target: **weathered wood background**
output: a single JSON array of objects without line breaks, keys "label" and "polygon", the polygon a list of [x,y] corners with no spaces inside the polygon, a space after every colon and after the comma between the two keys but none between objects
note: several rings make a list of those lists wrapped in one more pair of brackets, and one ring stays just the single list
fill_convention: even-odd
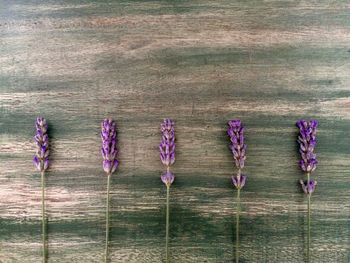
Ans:
[{"label": "weathered wood background", "polygon": [[297,182],[303,176],[297,167],[296,120],[303,117],[317,118],[320,122],[318,153],[319,163],[315,176],[319,183],[313,198],[312,248],[313,262],[350,262],[350,5],[348,1],[99,1],[0,1],[0,262],[40,262],[41,255],[40,222],[40,177],[32,165],[34,122],[37,115],[44,115],[49,121],[52,165],[47,177],[47,210],[49,218],[49,262],[103,262],[106,178],[101,167],[99,127],[102,118],[113,117],[119,125],[120,166],[112,181],[111,204],[112,208],[111,247],[112,262],[158,263],[164,261],[165,209],[165,190],[159,178],[163,168],[158,158],[159,124],[165,116],[176,120],[177,142],[177,160],[173,170],[177,177],[171,193],[171,214],[170,241],[172,262],[233,262],[235,191],[230,184],[233,166],[225,132],[227,119],[240,118],[245,122],[248,147],[246,169],[249,179],[242,194],[243,212],[241,223],[241,262],[303,262],[306,237],[306,200]]}]

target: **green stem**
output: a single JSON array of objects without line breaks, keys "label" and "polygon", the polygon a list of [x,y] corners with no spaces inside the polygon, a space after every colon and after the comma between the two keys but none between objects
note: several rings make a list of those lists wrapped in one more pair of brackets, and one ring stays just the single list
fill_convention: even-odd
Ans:
[{"label": "green stem", "polygon": [[41,211],[42,213],[42,249],[43,263],[46,263],[46,229],[45,210],[45,174],[43,170],[41,173],[41,177],[42,203]]},{"label": "green stem", "polygon": [[167,185],[167,189],[166,206],[166,263],[170,262],[169,261],[169,250],[168,246],[169,234],[169,195],[170,185]]},{"label": "green stem", "polygon": [[109,206],[110,197],[109,199],[110,186],[110,182],[111,174],[108,174],[107,185],[106,202],[106,228],[105,233],[106,231],[105,249],[105,263],[109,262],[108,261],[108,257],[109,239],[109,210],[110,204]]},{"label": "green stem", "polygon": [[[310,193],[306,196],[308,196],[308,223],[307,246],[307,262],[310,263],[310,255],[311,237],[311,233],[310,235],[311,229],[311,195]],[[307,185],[309,185],[310,179],[310,173],[307,173]]]},{"label": "green stem", "polygon": [[311,194],[308,194],[308,240],[307,253],[308,263],[312,262],[311,261],[310,256],[311,238],[311,233],[310,235],[311,229]]},{"label": "green stem", "polygon": [[237,204],[236,221],[236,248],[235,253],[236,251],[236,263],[240,262],[239,261],[239,229],[240,211],[240,190],[238,187],[237,192]]}]

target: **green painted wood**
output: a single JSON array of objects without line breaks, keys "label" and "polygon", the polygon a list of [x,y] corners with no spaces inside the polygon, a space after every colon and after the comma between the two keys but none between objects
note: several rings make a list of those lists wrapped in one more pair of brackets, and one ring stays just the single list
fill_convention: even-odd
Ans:
[{"label": "green painted wood", "polygon": [[296,182],[304,175],[298,170],[295,121],[302,117],[314,117],[320,121],[319,143],[316,149],[320,163],[314,176],[319,183],[312,200],[312,262],[350,262],[350,152],[350,6],[346,1],[56,1],[0,1],[0,262],[40,262],[40,175],[34,170],[31,159],[35,149],[32,138],[35,117],[40,114],[49,119],[52,165],[47,176],[47,199],[49,251],[49,262],[102,262],[104,249],[105,195],[106,179],[101,168],[99,125],[103,117],[112,116],[119,124],[120,167],[112,179],[111,196],[111,262],[160,262],[164,259],[165,211],[165,189],[159,178],[163,169],[158,158],[159,124],[165,116],[176,120],[177,160],[173,170],[177,177],[171,192],[171,214],[170,241],[172,262],[233,262],[235,191],[230,185],[229,179],[234,170],[225,133],[227,119],[240,118],[245,122],[248,147],[246,169],[249,179],[242,193],[241,240],[241,262],[303,262],[306,237],[306,200]]}]

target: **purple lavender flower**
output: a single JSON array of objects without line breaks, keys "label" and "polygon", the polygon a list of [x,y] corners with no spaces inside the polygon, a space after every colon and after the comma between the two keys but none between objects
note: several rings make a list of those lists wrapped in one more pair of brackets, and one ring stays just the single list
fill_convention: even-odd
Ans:
[{"label": "purple lavender flower", "polygon": [[170,172],[168,171],[164,173],[163,174],[161,177],[162,182],[167,186],[170,186],[173,182],[175,178],[175,176]]},{"label": "purple lavender flower", "polygon": [[228,123],[228,128],[227,133],[230,139],[230,147],[233,157],[236,166],[238,170],[236,176],[232,176],[232,184],[236,187],[237,191],[237,196],[236,231],[236,253],[235,257],[237,262],[239,262],[239,231],[240,205],[240,191],[244,186],[246,182],[247,177],[240,172],[244,167],[244,163],[246,159],[246,145],[244,142],[244,128],[240,120],[238,119],[236,120],[230,120]]},{"label": "purple lavender flower", "polygon": [[167,166],[168,166],[172,165],[175,161],[175,136],[174,123],[175,122],[170,119],[164,119],[163,123],[161,125],[162,138],[161,142],[159,146],[160,152],[160,158],[163,164]]},{"label": "purple lavender flower", "polygon": [[237,189],[240,189],[244,187],[246,180],[247,177],[244,175],[235,175],[237,176],[232,176],[232,182]]},{"label": "purple lavender flower", "polygon": [[33,159],[33,162],[36,168],[41,172],[42,172],[46,171],[49,165],[49,141],[47,133],[48,126],[46,120],[42,117],[37,117],[35,125],[36,127],[36,134],[34,137],[37,146],[37,150],[35,155]]},{"label": "purple lavender flower", "polygon": [[46,252],[46,234],[45,211],[45,172],[48,168],[49,164],[49,139],[47,134],[48,126],[46,120],[42,117],[37,117],[35,125],[36,127],[36,133],[34,137],[35,142],[37,147],[36,153],[33,159],[34,166],[41,172],[41,187],[42,193],[41,197],[42,201],[42,248],[43,262],[46,262],[47,253]]},{"label": "purple lavender flower", "polygon": [[105,119],[101,124],[101,132],[102,146],[101,151],[103,159],[103,167],[104,171],[108,174],[112,174],[116,169],[119,163],[118,162],[116,158],[117,154],[117,139],[116,126],[115,122],[111,119]]},{"label": "purple lavender flower", "polygon": [[230,147],[236,167],[238,168],[238,171],[236,176],[232,176],[232,182],[237,189],[240,189],[244,187],[246,180],[246,176],[242,174],[241,173],[241,169],[245,168],[244,167],[244,163],[246,159],[246,144],[244,144],[244,128],[240,120],[230,120],[228,123],[229,127],[228,128],[227,133],[230,139]]},{"label": "purple lavender flower", "polygon": [[227,133],[230,138],[231,144],[230,143],[230,148],[232,152],[236,167],[240,169],[244,168],[244,162],[246,158],[245,154],[246,150],[246,144],[244,144],[244,128],[240,120],[232,120],[228,122],[229,127],[227,131]]},{"label": "purple lavender flower", "polygon": [[296,124],[299,129],[298,144],[299,142],[299,151],[301,155],[301,159],[299,163],[300,168],[307,174],[307,181],[301,180],[300,179],[300,183],[304,192],[308,198],[308,221],[307,252],[307,262],[310,262],[310,244],[311,236],[310,232],[311,226],[311,195],[315,190],[317,183],[316,181],[310,178],[310,174],[316,169],[317,163],[316,154],[314,154],[314,150],[316,145],[316,137],[318,122],[317,120],[312,120],[308,121],[301,119]]},{"label": "purple lavender flower", "polygon": [[307,173],[307,181],[300,180],[300,183],[305,194],[311,195],[314,191],[317,183],[316,181],[310,179],[310,173],[316,169],[317,162],[316,155],[314,151],[316,144],[316,136],[318,123],[317,120],[313,120],[307,121],[302,119],[302,120],[297,121],[296,125],[299,129],[298,144],[299,142],[299,151],[301,155],[301,160],[299,161],[299,165],[302,170]]},{"label": "purple lavender flower", "polygon": [[316,187],[317,183],[317,181],[313,180],[306,181],[300,180],[300,184],[302,185],[302,188],[305,194],[312,194],[314,191]]},{"label": "purple lavender flower", "polygon": [[170,119],[165,119],[161,125],[162,138],[159,146],[161,162],[167,167],[166,171],[161,176],[161,180],[166,186],[167,191],[166,206],[166,246],[165,244],[166,250],[166,262],[168,262],[169,252],[169,245],[168,247],[169,239],[169,207],[170,185],[174,182],[175,176],[170,171],[170,167],[175,161],[175,138],[174,121]]},{"label": "purple lavender flower", "polygon": [[169,170],[170,165],[172,165],[175,161],[175,138],[174,121],[170,119],[164,119],[163,123],[161,125],[162,139],[160,145],[159,144],[160,156],[161,161],[167,168],[167,172],[162,175],[161,178],[162,182],[168,186],[170,186],[173,182],[175,177]]},{"label": "purple lavender flower", "polygon": [[310,120],[309,122],[305,120],[299,120],[296,124],[299,129],[298,143],[300,147],[299,150],[302,159],[299,162],[300,168],[305,172],[309,173],[313,172],[316,168],[317,163],[316,156],[314,153],[314,149],[316,145],[316,135],[318,123],[316,120]]}]

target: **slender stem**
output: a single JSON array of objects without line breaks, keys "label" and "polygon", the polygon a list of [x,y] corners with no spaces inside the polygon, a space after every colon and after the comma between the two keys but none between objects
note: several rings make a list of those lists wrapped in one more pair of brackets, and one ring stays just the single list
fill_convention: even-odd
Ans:
[{"label": "slender stem", "polygon": [[240,262],[239,261],[239,230],[240,212],[240,188],[238,188],[237,191],[237,204],[236,221],[236,248],[235,253],[236,251],[236,263]]},{"label": "slender stem", "polygon": [[167,190],[166,207],[166,263],[170,262],[169,261],[169,249],[168,245],[169,235],[169,197],[170,185],[167,185]]},{"label": "slender stem", "polygon": [[310,234],[311,230],[311,194],[308,194],[308,240],[307,253],[308,263],[312,262],[311,261],[310,255],[311,239],[311,232]]},{"label": "slender stem", "polygon": [[106,202],[106,228],[105,233],[106,231],[105,251],[105,263],[109,262],[108,261],[108,257],[109,239],[109,209],[110,205],[109,203],[110,199],[109,195],[110,189],[110,182],[111,174],[108,174],[107,181],[107,185]]},{"label": "slender stem", "polygon": [[[310,193],[307,195],[308,199],[308,225],[307,246],[307,262],[310,263],[310,255],[311,237],[311,233],[310,235],[311,229],[311,195]],[[310,179],[310,173],[307,173],[307,185],[309,185]]]},{"label": "slender stem", "polygon": [[43,170],[41,173],[41,179],[42,201],[42,205],[41,209],[42,215],[42,258],[43,263],[46,263],[46,228],[45,209],[45,173]]}]

